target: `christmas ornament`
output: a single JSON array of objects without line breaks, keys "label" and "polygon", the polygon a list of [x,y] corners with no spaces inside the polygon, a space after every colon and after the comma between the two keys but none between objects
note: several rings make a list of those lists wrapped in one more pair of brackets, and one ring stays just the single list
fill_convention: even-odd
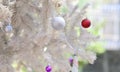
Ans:
[{"label": "christmas ornament", "polygon": [[52,71],[52,67],[49,65],[47,66],[46,67],[46,72],[51,72]]},{"label": "christmas ornament", "polygon": [[91,25],[91,21],[87,19],[83,19],[85,20],[82,20],[81,24],[83,28],[89,28]]},{"label": "christmas ornament", "polygon": [[7,25],[5,28],[5,31],[8,32],[12,31],[13,29],[11,25]]},{"label": "christmas ornament", "polygon": [[72,68],[72,71],[70,72],[79,72],[78,69],[78,65],[79,67],[78,62],[78,57],[76,56],[74,56],[74,60]]},{"label": "christmas ornament", "polygon": [[65,25],[66,25],[65,22],[64,18],[60,16],[56,17],[55,16],[52,20],[52,26],[55,30],[59,30],[64,29]]},{"label": "christmas ornament", "polygon": [[69,61],[71,68],[73,65],[73,60],[74,62],[73,58],[70,58]]}]

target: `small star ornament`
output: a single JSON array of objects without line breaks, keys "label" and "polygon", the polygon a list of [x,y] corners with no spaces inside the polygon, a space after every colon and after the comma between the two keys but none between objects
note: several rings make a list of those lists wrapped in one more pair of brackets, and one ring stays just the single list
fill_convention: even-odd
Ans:
[{"label": "small star ornament", "polygon": [[91,21],[90,20],[86,18],[87,19],[83,19],[81,23],[81,26],[84,28],[89,28],[91,25]]},{"label": "small star ornament", "polygon": [[64,28],[66,25],[64,18],[60,16],[56,17],[55,17],[50,21],[52,21],[51,24],[52,22],[52,27],[56,30],[60,30],[64,29]]},{"label": "small star ornament", "polygon": [[7,32],[11,32],[13,29],[11,25],[7,25],[5,28],[6,33]]}]

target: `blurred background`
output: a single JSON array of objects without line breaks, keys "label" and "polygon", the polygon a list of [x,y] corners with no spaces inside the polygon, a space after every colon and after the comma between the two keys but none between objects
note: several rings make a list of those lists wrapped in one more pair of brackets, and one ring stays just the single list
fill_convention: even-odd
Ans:
[{"label": "blurred background", "polygon": [[[103,51],[100,49],[98,50],[98,57],[96,61],[95,60],[95,64],[91,65],[86,65],[84,68],[83,72],[120,72],[120,0],[96,0],[92,2],[92,6],[93,5],[89,11],[91,12],[87,12],[91,14],[87,15],[92,19],[94,23],[98,23],[102,24],[102,26],[101,30],[98,31],[100,32],[97,32],[100,37],[101,38],[99,42],[101,42],[105,45],[103,46],[102,44],[102,47],[107,51]],[[101,48],[100,46],[96,46],[96,47]],[[85,1],[90,1],[88,0],[82,0]],[[94,32],[92,33],[96,34],[96,32]],[[99,52],[102,52],[101,55]],[[94,30],[96,31],[98,29]]]}]

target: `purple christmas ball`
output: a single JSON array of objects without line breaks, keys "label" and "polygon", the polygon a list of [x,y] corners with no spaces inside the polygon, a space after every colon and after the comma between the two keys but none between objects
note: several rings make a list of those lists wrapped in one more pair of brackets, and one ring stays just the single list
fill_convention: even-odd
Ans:
[{"label": "purple christmas ball", "polygon": [[70,58],[69,61],[71,63],[73,63],[73,58]]},{"label": "purple christmas ball", "polygon": [[73,65],[73,63],[74,59],[72,58],[70,58],[69,61],[71,68]]},{"label": "purple christmas ball", "polygon": [[47,66],[46,67],[46,72],[51,72],[52,71],[52,67],[49,65]]}]

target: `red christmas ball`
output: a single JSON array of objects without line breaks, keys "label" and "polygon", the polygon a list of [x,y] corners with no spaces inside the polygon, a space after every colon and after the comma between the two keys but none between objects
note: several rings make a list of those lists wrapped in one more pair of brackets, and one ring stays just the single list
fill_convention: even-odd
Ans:
[{"label": "red christmas ball", "polygon": [[91,21],[87,19],[83,19],[81,23],[82,27],[85,28],[89,28],[91,25]]}]

